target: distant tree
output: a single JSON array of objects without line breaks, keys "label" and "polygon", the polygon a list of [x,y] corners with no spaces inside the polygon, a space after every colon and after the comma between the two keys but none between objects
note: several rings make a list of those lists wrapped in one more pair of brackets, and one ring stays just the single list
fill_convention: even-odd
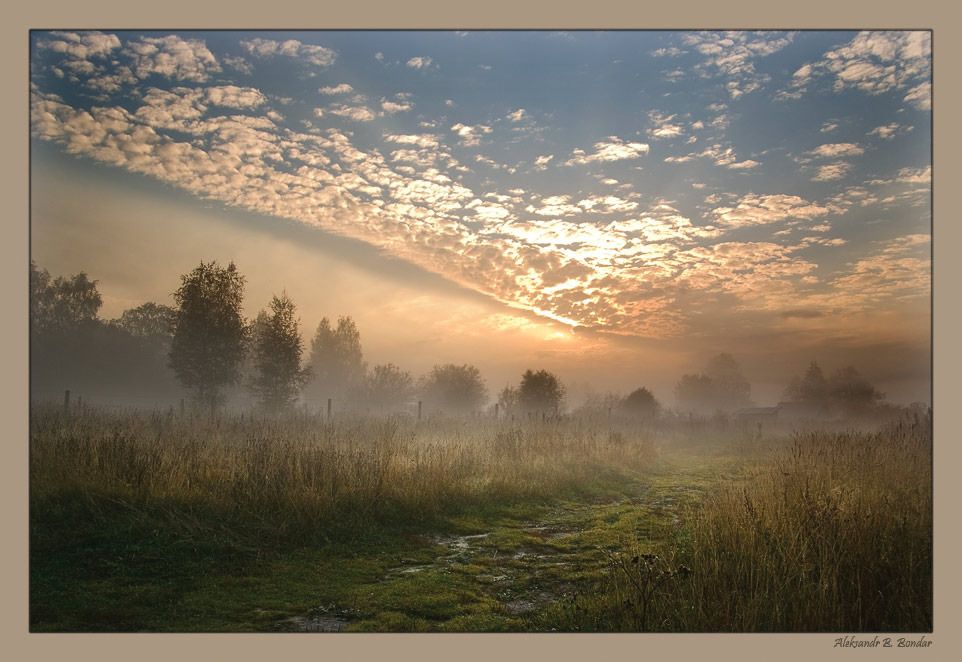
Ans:
[{"label": "distant tree", "polygon": [[675,387],[675,394],[678,404],[683,410],[696,411],[706,413],[718,410],[733,410],[751,405],[749,381],[744,377],[738,364],[730,354],[722,353],[712,358],[707,365],[705,374],[685,374]]},{"label": "distant tree", "polygon": [[750,392],[751,388],[750,383],[742,373],[740,367],[731,354],[721,353],[712,358],[707,365],[706,372],[707,376],[711,378],[715,395],[715,408],[730,410],[751,406]]},{"label": "distant tree", "polygon": [[519,403],[522,410],[527,413],[548,413],[557,414],[564,408],[565,400],[565,389],[556,375],[545,370],[533,371],[528,369],[522,376],[519,388]]},{"label": "distant tree", "polygon": [[848,366],[833,373],[827,384],[828,396],[831,402],[843,412],[850,415],[862,415],[867,413],[886,397],[858,373],[854,367]]},{"label": "distant tree", "polygon": [[303,347],[295,314],[295,306],[285,291],[281,297],[273,296],[270,306],[271,313],[262,312],[252,326],[251,341],[254,373],[249,383],[250,388],[264,410],[276,413],[285,411],[294,405],[302,389],[311,377],[310,367],[301,367],[301,358]]},{"label": "distant tree", "polygon": [[597,393],[593,392],[589,392],[584,402],[574,412],[580,415],[596,416],[601,415],[607,416],[609,411],[613,411],[618,410],[621,405],[624,398],[620,394],[613,392]]},{"label": "distant tree", "polygon": [[31,313],[35,333],[72,331],[83,325],[97,321],[97,315],[102,303],[102,298],[97,288],[97,281],[90,281],[85,271],[68,278],[60,276],[52,280],[47,269],[41,270],[32,259],[30,265]]},{"label": "distant tree", "polygon": [[34,260],[30,260],[30,310],[31,320],[34,332],[43,332],[50,324],[51,311],[53,294],[50,287],[51,277],[46,269],[40,269]]},{"label": "distant tree", "polygon": [[315,378],[308,389],[309,396],[321,402],[329,398],[336,400],[353,399],[364,384],[365,370],[359,332],[352,317],[339,317],[336,328],[332,326],[328,318],[323,318],[318,326],[311,344],[310,358],[309,362]]},{"label": "distant tree", "polygon": [[499,393],[497,402],[500,414],[507,417],[520,413],[520,398],[518,388],[506,385]]},{"label": "distant tree", "polygon": [[705,375],[684,374],[675,388],[675,397],[680,408],[687,411],[710,412],[715,408],[715,392],[713,380]]},{"label": "distant tree", "polygon": [[414,393],[414,381],[412,375],[392,363],[375,365],[373,369],[366,379],[365,391],[368,403],[377,410],[387,412],[399,410],[410,401]]},{"label": "distant tree", "polygon": [[419,380],[418,390],[425,405],[430,410],[442,410],[449,413],[460,414],[469,414],[481,409],[487,399],[487,390],[478,368],[468,365],[445,364],[447,365],[435,365],[433,369]]},{"label": "distant tree", "polygon": [[111,321],[117,326],[137,338],[170,340],[173,336],[178,312],[172,307],[152,302],[147,302],[139,306],[123,311],[120,318]]},{"label": "distant tree", "polygon": [[828,397],[828,383],[821,368],[816,362],[812,361],[802,378],[794,377],[785,390],[784,395],[788,400],[816,404],[824,403]]},{"label": "distant tree", "polygon": [[646,388],[642,387],[633,391],[618,403],[620,412],[631,417],[648,418],[656,416],[660,409],[660,405],[652,393]]},{"label": "distant tree", "polygon": [[232,262],[224,269],[213,262],[201,264],[188,274],[181,276],[182,285],[173,295],[177,306],[174,332],[168,362],[182,385],[193,392],[199,403],[217,403],[223,387],[237,383],[240,377],[240,367],[245,354],[246,328],[242,313],[243,292],[245,280]]}]

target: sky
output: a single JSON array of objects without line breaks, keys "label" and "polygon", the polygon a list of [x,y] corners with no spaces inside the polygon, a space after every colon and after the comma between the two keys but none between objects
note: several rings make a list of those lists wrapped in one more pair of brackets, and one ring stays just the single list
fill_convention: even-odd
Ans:
[{"label": "sky", "polygon": [[418,375],[437,363],[471,363],[481,368],[492,394],[530,368],[556,371],[574,396],[648,386],[666,405],[681,374],[702,371],[710,356],[728,351],[740,362],[759,405],[775,404],[789,378],[816,359],[827,371],[853,364],[896,402],[930,399],[931,370],[931,34],[925,31],[665,32],[634,31],[31,32],[31,256],[54,275],[85,271],[100,284],[107,319],[148,300],[169,304],[181,276],[202,261],[235,262],[247,279],[247,314],[252,317],[284,289],[297,305],[306,340],[323,316],[351,315],[357,321],[368,364],[392,362]]}]

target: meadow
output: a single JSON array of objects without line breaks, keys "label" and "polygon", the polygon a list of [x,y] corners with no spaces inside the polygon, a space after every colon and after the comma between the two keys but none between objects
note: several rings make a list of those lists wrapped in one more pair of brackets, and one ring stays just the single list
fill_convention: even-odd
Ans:
[{"label": "meadow", "polygon": [[30,415],[30,625],[33,632],[436,631],[927,632],[932,630],[932,565],[931,416],[910,415],[869,428],[821,427],[765,429],[730,421],[675,419],[648,421],[586,416],[539,420],[432,417],[336,417],[182,416],[175,413],[34,404]]}]

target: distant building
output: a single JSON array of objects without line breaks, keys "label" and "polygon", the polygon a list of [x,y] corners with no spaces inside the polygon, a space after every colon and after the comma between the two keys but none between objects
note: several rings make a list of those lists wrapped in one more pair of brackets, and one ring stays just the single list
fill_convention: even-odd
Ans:
[{"label": "distant building", "polygon": [[734,412],[734,416],[735,420],[743,422],[775,422],[779,415],[779,407],[752,407],[739,409]]}]

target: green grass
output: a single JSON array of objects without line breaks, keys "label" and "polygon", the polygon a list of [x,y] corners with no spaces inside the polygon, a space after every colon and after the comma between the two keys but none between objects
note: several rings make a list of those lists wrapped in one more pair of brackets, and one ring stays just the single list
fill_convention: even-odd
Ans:
[{"label": "green grass", "polygon": [[[925,421],[873,433],[809,433],[790,440],[731,433],[712,442],[661,429],[659,450],[651,428],[576,420],[514,426],[484,419],[408,421],[354,419],[325,424],[311,419],[210,421],[136,412],[121,414],[90,410],[75,415],[42,408],[34,411],[31,428],[31,631],[478,631],[800,631],[931,630],[931,571],[930,432]],[[685,564],[693,573],[660,575]]]}]

